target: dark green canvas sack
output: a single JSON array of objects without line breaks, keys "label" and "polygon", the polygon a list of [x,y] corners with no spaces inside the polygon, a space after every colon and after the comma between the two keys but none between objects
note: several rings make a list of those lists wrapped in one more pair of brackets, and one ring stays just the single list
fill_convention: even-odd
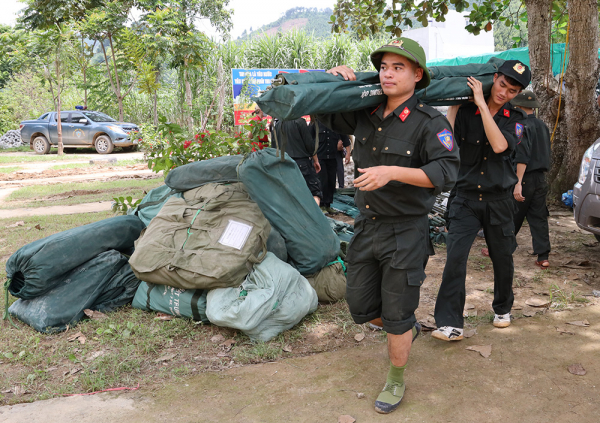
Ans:
[{"label": "dark green canvas sack", "polygon": [[266,243],[270,230],[270,225],[256,203],[252,201],[242,183],[226,184],[211,183],[183,193],[183,198],[171,197],[136,242],[135,250],[129,262],[137,277],[143,281],[185,289],[209,289],[235,286],[239,286],[254,264],[260,262],[266,254]]},{"label": "dark green canvas sack", "polygon": [[166,185],[163,185],[152,190],[146,194],[140,203],[136,208],[128,210],[128,215],[137,215],[146,227],[150,222],[158,213],[162,207],[171,196],[174,195],[180,198],[182,197],[182,193],[172,189]]},{"label": "dark green canvas sack", "polygon": [[179,317],[184,317],[205,323],[209,323],[206,313],[206,297],[208,291],[200,289],[192,290],[186,290],[163,285],[141,282],[138,288],[132,303],[132,307],[147,311],[155,311],[164,313]]},{"label": "dark green canvas sack", "polygon": [[117,216],[58,233],[23,246],[10,257],[6,264],[7,277],[10,281],[8,289],[13,296],[23,299],[32,299],[49,291],[64,279],[63,275],[68,272],[104,252],[112,249],[124,252],[132,249],[144,226],[143,222],[136,216]]},{"label": "dark green canvas sack", "polygon": [[208,183],[229,182],[234,182],[239,181],[236,169],[237,165],[241,162],[243,156],[239,155],[223,156],[191,163],[176,168],[169,172],[165,180],[165,184],[171,188],[180,191],[185,191],[193,189]]},{"label": "dark green canvas sack", "polygon": [[258,205],[271,224],[284,238],[288,256],[288,262],[302,274],[312,274],[319,270],[338,256],[340,246],[339,241],[319,207],[314,200],[295,161],[286,155],[282,159],[274,149],[266,148],[248,155],[238,168],[238,172],[251,197]]},{"label": "dark green canvas sack", "polygon": [[[346,81],[340,76],[334,76],[321,71],[293,74],[279,74],[276,79],[275,86],[260,96],[253,99],[265,113],[283,120],[291,120],[306,115],[350,112],[379,105],[386,98],[381,89],[378,72],[357,72],[357,81]],[[505,61],[492,57],[488,63],[451,66],[430,67],[431,84],[426,88],[415,92],[423,103],[433,106],[450,105],[464,103],[473,92],[467,85],[467,76],[474,76],[483,83],[484,95],[489,94],[493,80],[493,75]]]},{"label": "dark green canvas sack", "polygon": [[8,312],[40,332],[57,332],[65,330],[68,325],[73,325],[83,318],[85,309],[89,309],[108,312],[131,301],[140,282],[135,277],[127,264],[127,258],[115,250],[104,252],[66,273],[55,287],[41,296],[28,300],[19,299],[9,307]]}]

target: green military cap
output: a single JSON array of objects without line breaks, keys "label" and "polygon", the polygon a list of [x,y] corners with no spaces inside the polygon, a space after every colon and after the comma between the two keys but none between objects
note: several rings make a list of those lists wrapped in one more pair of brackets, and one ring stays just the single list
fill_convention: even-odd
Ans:
[{"label": "green military cap", "polygon": [[424,70],[423,77],[416,85],[416,89],[421,89],[427,87],[430,83],[431,79],[428,68],[426,66],[426,57],[423,48],[414,40],[402,37],[393,40],[371,53],[370,57],[372,62],[379,72],[382,56],[387,52],[397,54],[407,58],[415,63]]},{"label": "green military cap", "polygon": [[512,100],[509,102],[515,106],[519,106],[529,108],[538,108],[541,106],[537,100],[535,94],[531,91],[527,90],[520,93]]}]

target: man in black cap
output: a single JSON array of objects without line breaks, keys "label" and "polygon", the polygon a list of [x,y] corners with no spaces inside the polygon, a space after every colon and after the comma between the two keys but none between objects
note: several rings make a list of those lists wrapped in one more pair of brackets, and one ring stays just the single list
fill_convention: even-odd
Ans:
[{"label": "man in black cap", "polygon": [[[388,98],[377,107],[353,112],[318,116],[319,120],[336,132],[355,135],[353,156],[356,167],[356,190],[355,202],[361,213],[355,220],[355,234],[348,247],[347,259],[348,265],[346,298],[354,321],[361,325],[381,316],[387,336],[390,367],[384,388],[375,402],[376,411],[382,413],[393,412],[399,405],[405,391],[404,374],[412,342],[421,329],[414,314],[419,302],[420,287],[425,278],[424,270],[429,256],[434,253],[429,237],[428,215],[437,194],[453,187],[458,172],[459,158],[449,122],[441,113],[419,101],[415,95],[415,89],[425,88],[431,82],[424,51],[418,43],[405,37],[391,41],[371,54],[371,60],[380,73],[381,89]],[[351,81],[355,79],[354,71],[344,65],[327,71]]]},{"label": "man in black cap", "polygon": [[513,193],[518,209],[514,216],[515,234],[518,234],[526,216],[529,225],[532,238],[533,251],[537,256],[536,264],[543,269],[547,269],[550,264],[548,259],[551,248],[549,236],[547,203],[548,185],[546,179],[546,173],[550,167],[551,143],[549,130],[545,123],[535,116],[534,109],[540,108],[533,91],[523,91],[510,102],[527,114],[525,138],[517,147],[515,161],[518,180]]},{"label": "man in black cap", "polygon": [[513,218],[514,212],[513,189],[518,180],[512,165],[511,157],[523,137],[526,114],[508,103],[530,83],[531,74],[527,66],[515,59],[504,62],[495,75],[490,95],[486,99],[483,94],[482,83],[469,76],[467,84],[473,91],[473,103],[451,107],[448,112],[448,120],[453,123],[455,137],[460,148],[460,169],[456,187],[456,195],[449,207],[449,231],[447,239],[447,259],[437,300],[434,314],[438,328],[431,334],[435,338],[447,341],[457,341],[463,339],[463,312],[466,294],[465,286],[467,262],[470,249],[479,229],[483,229],[494,271],[494,299],[492,304],[495,314],[493,323],[497,328],[510,326],[510,312],[514,299],[512,288],[514,268],[512,255],[516,247]]}]

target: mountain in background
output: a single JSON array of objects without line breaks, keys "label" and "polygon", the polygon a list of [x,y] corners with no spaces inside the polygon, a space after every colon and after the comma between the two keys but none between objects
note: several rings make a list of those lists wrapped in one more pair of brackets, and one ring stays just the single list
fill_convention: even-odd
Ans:
[{"label": "mountain in background", "polygon": [[287,10],[278,20],[255,29],[250,28],[250,31],[244,31],[238,40],[242,40],[265,34],[272,35],[278,32],[286,32],[295,29],[303,28],[308,34],[313,33],[315,37],[324,38],[331,37],[331,25],[328,23],[332,14],[332,8],[327,8],[323,9],[313,8],[298,7]]}]

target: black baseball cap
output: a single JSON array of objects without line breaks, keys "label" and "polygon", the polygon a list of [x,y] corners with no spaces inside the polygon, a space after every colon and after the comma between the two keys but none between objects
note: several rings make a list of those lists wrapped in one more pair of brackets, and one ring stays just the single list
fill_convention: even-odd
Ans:
[{"label": "black baseball cap", "polygon": [[525,88],[530,84],[531,78],[531,72],[528,66],[517,60],[507,60],[502,64],[498,70],[498,72],[504,75],[512,78]]}]

